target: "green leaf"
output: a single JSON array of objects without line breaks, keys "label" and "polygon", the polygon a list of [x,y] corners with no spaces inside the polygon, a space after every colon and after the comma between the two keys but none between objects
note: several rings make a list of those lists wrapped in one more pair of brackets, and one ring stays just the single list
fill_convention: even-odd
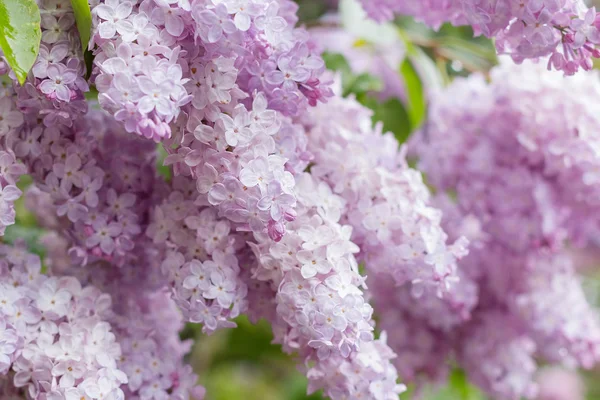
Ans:
[{"label": "green leaf", "polygon": [[0,0],[0,46],[5,56],[7,61],[21,85],[25,82],[28,73],[35,61],[38,55],[41,38],[41,30],[40,25],[41,21],[40,12],[36,3],[34,0]]},{"label": "green leaf", "polygon": [[376,99],[365,94],[357,95],[357,100],[367,107],[374,111],[372,119],[374,123],[381,121],[383,124],[383,128],[384,132],[392,132],[400,144],[404,143],[409,136],[412,130],[412,127],[409,115],[400,100],[392,98],[384,102],[380,102]]},{"label": "green leaf", "polygon": [[408,56],[401,65],[400,72],[404,79],[405,85],[407,90],[408,110],[409,115],[413,129],[414,129],[420,126],[424,119],[426,114],[426,102],[423,85],[420,77],[415,68],[411,60]]},{"label": "green leaf", "polygon": [[71,0],[72,7],[74,12],[76,22],[80,37],[82,47],[82,51],[85,52],[87,48],[90,39],[92,23],[92,19],[91,12],[89,4],[87,0]]},{"label": "green leaf", "polygon": [[438,39],[439,47],[436,52],[448,59],[460,61],[469,71],[487,71],[497,64],[498,60],[494,48],[457,37],[448,36]]},{"label": "green leaf", "polygon": [[379,91],[383,89],[383,84],[380,79],[372,75],[365,73],[354,76],[349,76],[343,84],[343,96],[345,97],[351,93],[357,94],[364,93],[371,91]]},{"label": "green leaf", "polygon": [[430,389],[426,398],[432,400],[485,400],[485,398],[479,389],[469,383],[466,375],[464,371],[460,369],[454,369],[450,375],[447,387],[437,390],[432,394]]},{"label": "green leaf", "polygon": [[327,68],[328,69],[336,71],[340,71],[343,74],[352,74],[351,68],[345,57],[342,54],[338,53],[325,52],[321,55],[324,61]]}]

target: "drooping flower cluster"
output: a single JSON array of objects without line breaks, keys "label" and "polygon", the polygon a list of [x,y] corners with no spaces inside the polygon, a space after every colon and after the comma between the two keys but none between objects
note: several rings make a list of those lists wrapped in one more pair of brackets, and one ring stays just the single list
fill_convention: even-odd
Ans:
[{"label": "drooping flower cluster", "polygon": [[191,366],[183,363],[183,358],[190,350],[192,343],[188,341],[182,342],[179,337],[179,332],[183,327],[183,318],[175,303],[171,300],[166,292],[134,292],[123,295],[114,294],[116,315],[112,321],[117,337],[122,349],[122,355],[118,361],[119,368],[126,373],[128,380],[126,387],[122,387],[126,399],[202,400],[204,397],[205,389],[197,384],[197,377],[193,372]]},{"label": "drooping flower cluster", "polygon": [[429,192],[419,172],[408,167],[404,155],[404,148],[398,150],[398,144],[391,133],[382,134],[380,125],[372,129],[371,112],[353,99],[335,98],[311,111],[304,121],[307,128],[309,140],[308,148],[314,155],[311,174],[325,180],[345,200],[347,209],[343,222],[353,226],[352,240],[360,247],[359,260],[363,261],[370,272],[391,275],[398,285],[412,282],[415,294],[427,290],[440,294],[446,292],[456,280],[456,260],[465,254],[465,240],[461,239],[450,245],[446,245],[447,236],[440,226],[441,213],[429,204]]},{"label": "drooping flower cluster", "polygon": [[508,54],[517,62],[532,58],[549,57],[548,67],[563,71],[570,76],[580,69],[588,70],[592,69],[592,58],[600,58],[600,51],[597,47],[600,42],[600,21],[597,17],[595,8],[587,8],[583,0],[549,0],[545,1],[529,0],[361,0],[362,5],[370,16],[378,21],[389,20],[396,14],[410,15],[435,28],[446,22],[458,25],[471,25],[476,33],[496,38],[496,46],[499,53]]},{"label": "drooping flower cluster", "polygon": [[[47,127],[35,125],[35,120],[30,120],[19,129],[14,131],[7,143],[27,166],[38,189],[49,197],[43,210],[35,210],[40,214],[49,213],[58,216],[58,226],[51,227],[66,229],[72,237],[71,255],[83,264],[99,259],[105,259],[119,266],[142,256],[143,247],[138,238],[143,238],[142,229],[147,222],[149,209],[153,201],[152,194],[156,187],[155,148],[151,143],[127,135],[117,123],[100,112],[93,111],[88,115],[77,118],[71,127],[62,125]],[[120,154],[118,158],[112,157],[116,153]]]},{"label": "drooping flower cluster", "polygon": [[[360,249],[350,241],[352,230],[351,226],[342,226],[338,222],[345,206],[344,201],[333,193],[328,185],[308,174],[297,175],[298,219],[287,224],[287,233],[281,242],[275,243],[267,237],[257,237],[257,244],[252,245],[258,263],[253,272],[254,279],[268,283],[276,296],[272,305],[276,312],[264,315],[271,318],[276,342],[282,344],[285,352],[297,352],[306,365],[315,364],[306,371],[310,382],[309,391],[324,388],[326,394],[333,399],[357,398],[392,399],[404,390],[404,386],[396,384],[397,374],[390,361],[395,356],[383,340],[373,341],[372,307],[363,298],[364,278],[358,273],[358,264],[353,255]],[[263,293],[266,288],[250,284],[251,290],[254,286]],[[268,305],[261,304],[263,311],[268,309]]]},{"label": "drooping flower cluster", "polygon": [[123,399],[123,393],[119,386],[127,382],[127,376],[117,367],[117,361],[121,355],[121,348],[107,319],[111,317],[111,297],[90,286],[82,287],[77,279],[70,277],[47,277],[40,274],[41,264],[39,257],[26,252],[22,245],[13,248],[2,244],[0,266],[0,375],[6,375],[0,382],[0,394],[16,393],[22,398],[57,399]]},{"label": "drooping flower cluster", "polygon": [[223,218],[218,218],[214,207],[200,206],[194,201],[197,194],[194,180],[184,177],[176,177],[173,182],[169,197],[160,205],[155,207],[152,221],[146,232],[156,246],[164,247],[165,257],[161,267],[163,274],[167,277],[173,299],[183,312],[187,321],[203,324],[204,332],[211,333],[220,328],[236,326],[231,320],[247,309],[245,298],[247,293],[246,283],[240,279],[240,268],[248,267],[248,249],[244,241],[248,239],[243,233],[237,234],[232,228],[230,222]]},{"label": "drooping flower cluster", "polygon": [[198,190],[206,203],[218,208],[220,214],[234,223],[235,228],[249,229],[257,233],[268,232],[271,238],[278,240],[283,236],[285,222],[295,218],[294,180],[291,174],[302,171],[310,160],[305,148],[304,133],[286,117],[301,115],[307,107],[331,96],[331,90],[319,80],[326,66],[316,54],[306,32],[295,28],[297,6],[292,1],[221,1],[198,0],[191,2],[144,1],[139,3],[108,1],[93,8],[95,27],[93,41],[96,45],[96,85],[100,93],[100,104],[122,122],[127,130],[158,141],[164,139],[170,156],[166,161],[176,173],[196,178]]},{"label": "drooping flower cluster", "polygon": [[600,161],[597,150],[600,140],[596,127],[600,121],[599,112],[600,85],[595,74],[590,73],[565,79],[559,74],[545,71],[542,64],[526,63],[520,66],[503,65],[491,71],[491,84],[486,84],[483,77],[475,75],[466,80],[457,80],[452,86],[452,95],[439,94],[431,111],[430,123],[424,127],[419,150],[420,164],[431,184],[439,189],[456,191],[459,209],[463,213],[471,213],[481,221],[483,230],[507,247],[518,252],[537,247],[559,246],[565,238],[582,245],[598,230],[597,210],[600,203],[599,173]]},{"label": "drooping flower cluster", "polygon": [[497,399],[535,398],[538,392],[535,377],[537,358],[569,366],[590,368],[600,359],[600,319],[586,299],[567,246],[583,245],[597,233],[597,183],[592,178],[600,160],[596,154],[597,100],[600,96],[600,86],[583,74],[565,80],[559,73],[546,71],[543,65],[526,63],[521,66],[503,65],[492,71],[489,85],[479,75],[456,81],[445,91],[434,96],[429,121],[414,143],[422,167],[432,185],[452,196],[437,196],[434,203],[444,211],[443,225],[452,238],[466,235],[472,243],[469,255],[459,261],[460,280],[448,303],[426,292],[418,299],[396,290],[378,275],[372,283],[376,311],[381,312],[381,327],[390,333],[392,349],[400,354],[405,350],[412,356],[398,359],[399,367],[407,378],[425,375],[435,378],[443,377],[448,367],[441,361],[454,356],[473,381]]}]

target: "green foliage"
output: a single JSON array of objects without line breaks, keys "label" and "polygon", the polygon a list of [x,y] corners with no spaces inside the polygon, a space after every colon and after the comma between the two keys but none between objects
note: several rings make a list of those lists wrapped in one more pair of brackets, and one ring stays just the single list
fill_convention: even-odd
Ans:
[{"label": "green foliage", "polygon": [[87,0],[71,0],[71,4],[74,12],[75,18],[81,41],[82,51],[85,52],[87,48],[90,39],[92,24],[92,19],[91,12],[89,4]]},{"label": "green foliage", "polygon": [[342,94],[344,97],[352,93],[357,95],[381,90],[383,86],[379,79],[369,74],[365,73],[359,74],[357,75],[353,73],[350,66],[345,58],[342,54],[336,53],[324,52],[322,56],[328,69],[337,71],[341,74],[342,82]]},{"label": "green foliage", "polygon": [[21,86],[25,81],[28,73],[35,61],[38,55],[41,38],[41,30],[40,25],[41,19],[38,7],[34,0],[0,0],[0,46],[8,63],[14,72]]},{"label": "green foliage", "polygon": [[363,95],[356,98],[365,106],[371,109],[374,113],[372,118],[374,123],[383,122],[383,132],[392,132],[400,144],[404,143],[408,138],[412,131],[412,126],[409,114],[400,100],[395,98],[391,98],[382,103],[374,97]]},{"label": "green foliage", "polygon": [[[464,75],[470,72],[481,71],[487,71],[498,63],[496,52],[492,41],[482,36],[474,38],[472,29],[466,26],[456,27],[449,24],[443,25],[438,31],[434,31],[408,17],[400,17],[395,21],[405,41],[414,46],[418,46],[442,68],[442,74],[457,75]],[[459,69],[455,68],[457,62],[461,65]]]},{"label": "green foliage", "polygon": [[433,389],[435,388],[430,388],[426,389],[424,398],[428,400],[486,400],[486,397],[481,392],[481,391],[469,383],[466,375],[464,371],[460,369],[454,369],[450,375],[447,387]]},{"label": "green foliage", "polygon": [[423,85],[420,77],[411,59],[407,57],[400,66],[400,73],[404,79],[408,101],[408,112],[413,129],[420,126],[424,120],[426,115],[426,102]]},{"label": "green foliage", "polygon": [[[331,53],[325,52],[323,55],[327,68],[333,70],[338,71],[341,75],[342,80],[343,96],[354,94],[359,102],[369,108],[374,112],[373,119],[374,123],[381,121],[385,132],[392,132],[401,144],[406,141],[412,130],[413,126],[411,119],[405,107],[399,99],[392,98],[382,102],[376,98],[375,94],[382,89],[382,84],[379,79],[371,75],[365,73],[357,75],[353,73],[347,61],[343,55],[336,53]],[[422,86],[418,75],[414,72],[412,88],[415,104],[415,119],[418,120],[420,113],[424,113],[424,105],[419,105],[419,97],[423,97],[422,90]]]}]

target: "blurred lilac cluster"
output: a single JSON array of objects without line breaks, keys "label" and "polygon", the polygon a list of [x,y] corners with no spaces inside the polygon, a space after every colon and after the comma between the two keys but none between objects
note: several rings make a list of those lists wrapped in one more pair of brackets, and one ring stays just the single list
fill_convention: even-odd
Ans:
[{"label": "blurred lilac cluster", "polygon": [[496,46],[499,53],[509,54],[518,64],[527,59],[548,57],[548,67],[563,71],[566,75],[572,75],[580,69],[588,70],[592,69],[592,59],[600,57],[600,51],[597,47],[600,42],[600,18],[597,17],[595,8],[588,8],[582,0],[361,0],[362,5],[370,16],[378,21],[390,20],[396,15],[409,15],[437,29],[442,23],[449,22],[456,25],[471,25],[475,33],[496,39]]}]

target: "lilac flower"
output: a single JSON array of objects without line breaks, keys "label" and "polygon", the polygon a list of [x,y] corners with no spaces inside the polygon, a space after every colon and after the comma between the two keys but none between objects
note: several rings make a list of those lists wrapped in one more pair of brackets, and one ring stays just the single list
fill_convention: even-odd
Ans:
[{"label": "lilac flower", "polygon": [[122,229],[120,225],[116,223],[109,223],[104,219],[96,220],[93,225],[94,233],[86,239],[86,246],[91,247],[99,246],[105,254],[112,254],[116,247],[114,238],[120,235]]},{"label": "lilac flower", "polygon": [[77,75],[75,71],[69,69],[61,64],[53,64],[48,66],[47,73],[48,78],[41,83],[39,87],[42,92],[52,98],[55,97],[60,100],[66,102],[70,101],[71,97],[71,93],[69,87],[69,85],[75,82]]},{"label": "lilac flower", "polygon": [[126,18],[131,14],[133,5],[129,1],[121,2],[114,0],[108,0],[94,8],[94,13],[104,21],[98,25],[100,38],[101,37],[105,39],[110,39],[118,32],[123,35],[126,32],[128,27]]}]

